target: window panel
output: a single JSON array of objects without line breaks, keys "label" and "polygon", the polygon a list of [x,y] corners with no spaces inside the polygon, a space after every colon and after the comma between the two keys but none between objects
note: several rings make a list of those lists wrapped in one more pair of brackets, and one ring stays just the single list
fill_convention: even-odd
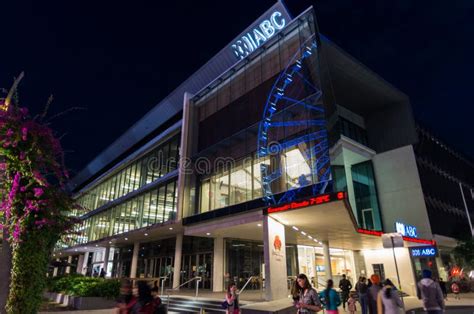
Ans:
[{"label": "window panel", "polygon": [[175,206],[174,207],[175,201],[174,202],[175,194],[175,182],[172,182],[167,185],[166,191],[165,210],[164,221],[166,221],[170,220],[174,218]]},{"label": "window panel", "polygon": [[161,147],[160,161],[160,173],[159,177],[161,177],[167,174],[169,170],[168,167],[169,165],[168,160],[170,155],[170,151],[169,144],[168,142]]},{"label": "window panel", "polygon": [[142,222],[141,227],[145,227],[153,224],[154,223],[150,221],[150,219],[152,216],[151,199],[150,201],[151,195],[150,191],[149,193],[146,193],[143,198],[143,211]]},{"label": "window panel", "polygon": [[162,186],[161,188],[160,186],[158,197],[158,203],[157,216],[156,223],[162,223],[164,218],[165,210],[165,204],[166,190],[166,186]]},{"label": "window panel", "polygon": [[201,183],[200,202],[200,212],[205,212],[209,211],[210,199],[210,180],[208,179]]}]

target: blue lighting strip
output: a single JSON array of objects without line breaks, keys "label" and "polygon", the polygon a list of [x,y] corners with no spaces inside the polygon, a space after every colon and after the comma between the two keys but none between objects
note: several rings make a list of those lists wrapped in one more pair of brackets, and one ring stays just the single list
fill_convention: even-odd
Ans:
[{"label": "blue lighting strip", "polygon": [[[274,195],[278,194],[272,190],[272,183],[282,177],[283,172],[281,168],[261,163],[262,189],[264,201],[270,204],[278,204],[294,200],[302,188],[310,183],[308,177],[314,180],[313,194],[323,194],[331,179],[330,162],[326,127],[326,122],[324,118],[288,121],[275,121],[275,115],[278,111],[279,107],[283,108],[287,104],[302,106],[306,109],[319,115],[324,114],[324,108],[318,104],[322,95],[322,91],[309,81],[303,73],[303,62],[317,51],[318,45],[313,34],[291,59],[284,71],[282,71],[272,87],[266,102],[262,121],[259,126],[257,153],[257,157],[262,158],[272,155],[277,155],[289,148],[302,143],[312,143],[311,147],[304,150],[303,155],[311,167],[311,176],[302,174],[298,181],[299,186],[291,188],[277,200]],[[272,128],[299,127],[302,126],[323,128],[314,132],[281,142],[272,142],[270,138]],[[289,94],[296,91],[288,89],[296,80],[303,83],[307,90],[311,91],[313,95],[298,99]]]}]

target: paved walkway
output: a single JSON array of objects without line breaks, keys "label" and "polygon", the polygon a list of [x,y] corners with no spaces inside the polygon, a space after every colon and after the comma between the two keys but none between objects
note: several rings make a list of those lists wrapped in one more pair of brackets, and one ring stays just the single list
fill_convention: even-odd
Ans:
[{"label": "paved walkway", "polygon": [[[446,303],[448,309],[445,313],[455,314],[474,313],[474,293],[461,294],[461,300],[455,300],[452,294],[448,295],[448,299]],[[420,311],[422,304],[416,297],[404,297],[405,309],[408,314],[424,313]],[[79,311],[61,311],[58,308],[53,311],[43,312],[38,312],[41,314],[49,313],[53,312],[59,314],[73,313],[76,314],[108,314],[115,313],[114,309],[97,310]],[[251,303],[261,301],[261,295],[259,291],[258,293],[249,291],[244,293],[248,295],[246,296],[242,295],[242,299]],[[222,293],[218,293],[206,292],[199,295],[204,298],[213,298],[221,301]],[[179,293],[181,295],[192,295],[192,293],[184,293],[184,291]],[[360,313],[360,306],[358,306],[358,313]],[[452,306],[459,307],[453,309]],[[344,313],[341,308],[341,313]]]}]

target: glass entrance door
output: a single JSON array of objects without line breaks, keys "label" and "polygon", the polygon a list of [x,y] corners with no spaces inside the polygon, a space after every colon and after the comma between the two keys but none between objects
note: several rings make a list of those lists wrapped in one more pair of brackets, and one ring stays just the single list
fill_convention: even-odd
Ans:
[{"label": "glass entrance door", "polygon": [[[172,277],[168,275],[170,275],[173,266],[173,262],[174,258],[169,256],[165,256],[161,257],[157,257],[144,259],[143,263],[144,271],[145,276],[149,278],[155,278],[168,276],[169,278],[165,283],[165,287],[171,288],[172,282]],[[159,283],[161,285],[161,279]]]},{"label": "glass entrance door", "polygon": [[[201,285],[200,288],[205,289],[212,289],[212,265],[213,253],[205,252],[206,253],[188,254],[184,254],[182,258],[182,263],[180,280],[181,284],[185,283],[193,278],[198,276],[202,277]],[[196,286],[196,281],[193,281],[182,287],[185,288],[194,289]]]}]

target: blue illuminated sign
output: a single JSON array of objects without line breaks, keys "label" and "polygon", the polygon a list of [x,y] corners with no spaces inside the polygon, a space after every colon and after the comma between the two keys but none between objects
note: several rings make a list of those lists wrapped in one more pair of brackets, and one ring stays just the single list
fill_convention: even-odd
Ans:
[{"label": "blue illuminated sign", "polygon": [[417,247],[411,248],[411,256],[414,257],[433,257],[437,256],[437,248],[432,246],[427,246],[425,247]]},{"label": "blue illuminated sign", "polygon": [[239,59],[243,59],[247,56],[254,51],[264,43],[271,38],[280,30],[284,28],[287,24],[287,20],[284,16],[288,16],[286,12],[282,13],[281,11],[273,11],[267,19],[263,19],[258,25],[250,29],[245,33],[238,39],[231,46],[235,55]]},{"label": "blue illuminated sign", "polygon": [[402,236],[410,237],[413,238],[417,238],[418,236],[416,227],[399,222],[396,222],[395,224],[396,232],[402,234]]}]

